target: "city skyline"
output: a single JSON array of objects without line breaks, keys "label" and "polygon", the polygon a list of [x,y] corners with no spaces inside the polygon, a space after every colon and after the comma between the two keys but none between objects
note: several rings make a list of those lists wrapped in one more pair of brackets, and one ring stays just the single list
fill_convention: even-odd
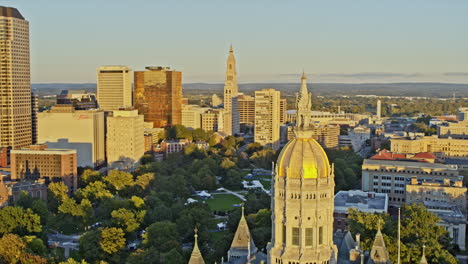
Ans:
[{"label": "city skyline", "polygon": [[283,2],[271,1],[220,3],[209,1],[193,3],[188,1],[152,2],[138,1],[134,2],[114,1],[110,9],[107,1],[82,1],[75,3],[51,1],[49,5],[20,0],[16,1],[5,1],[4,5],[18,8],[31,24],[31,63],[32,83],[96,83],[95,68],[104,65],[125,65],[135,70],[142,70],[146,66],[171,66],[176,70],[184,72],[184,83],[200,82],[223,83],[225,55],[231,43],[234,47],[239,67],[239,83],[256,82],[294,82],[304,68],[311,82],[435,82],[468,83],[468,54],[466,50],[468,36],[463,33],[468,24],[464,16],[468,8],[468,3],[460,1],[441,2],[437,1],[424,1],[376,3],[369,1],[352,2],[339,1],[342,8],[336,9],[334,4],[315,1],[297,1],[295,5]]}]

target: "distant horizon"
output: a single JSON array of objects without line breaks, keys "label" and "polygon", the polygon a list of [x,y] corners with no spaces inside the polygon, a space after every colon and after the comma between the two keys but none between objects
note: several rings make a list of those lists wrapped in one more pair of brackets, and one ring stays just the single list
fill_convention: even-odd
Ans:
[{"label": "distant horizon", "polygon": [[[353,83],[349,82],[306,82],[309,84],[347,84],[354,85],[365,84],[369,85],[374,84],[436,84],[459,85],[468,85],[468,82],[464,83],[448,82],[430,82],[432,81],[422,82],[415,81],[413,82],[357,82]],[[55,84],[59,85],[60,84],[71,84],[76,85],[83,84],[92,84],[96,85],[96,82],[39,82],[37,83],[31,83],[31,85],[38,85]],[[246,82],[245,83],[239,82],[238,85],[253,84],[294,84],[300,82],[294,82]],[[215,84],[224,85],[224,82],[182,82],[182,84]]]},{"label": "distant horizon", "polygon": [[229,45],[233,45],[237,64],[238,80],[243,83],[298,82],[302,70],[311,75],[314,83],[359,83],[376,82],[380,83],[415,82],[468,83],[468,34],[464,34],[468,26],[468,1],[409,1],[405,0],[383,1],[333,1],[303,0],[293,1],[147,1],[141,0],[127,1],[93,0],[71,1],[49,0],[45,5],[41,1],[21,0],[3,0],[2,5],[17,8],[30,25],[31,79],[33,83],[84,83],[95,82],[97,67],[104,65],[126,65],[134,69],[143,69],[148,65],[160,65],[172,67],[183,72],[185,83],[218,83],[224,81]]}]

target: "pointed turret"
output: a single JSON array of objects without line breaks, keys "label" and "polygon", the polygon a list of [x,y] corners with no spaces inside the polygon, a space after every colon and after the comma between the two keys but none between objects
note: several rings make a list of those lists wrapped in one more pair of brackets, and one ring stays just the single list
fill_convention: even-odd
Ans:
[{"label": "pointed turret", "polygon": [[372,246],[368,262],[366,263],[371,264],[391,264],[389,253],[386,247],[380,228],[380,222],[379,220],[378,230],[374,240],[373,246]]},{"label": "pointed turret", "polygon": [[296,138],[310,138],[311,136],[310,128],[311,124],[312,95],[312,94],[308,92],[307,85],[307,80],[304,71],[301,78],[301,84],[300,93],[296,95],[297,110],[296,115],[296,128],[295,130]]},{"label": "pointed turret", "polygon": [[240,259],[244,257],[247,262],[253,254],[254,255],[257,251],[257,249],[252,238],[251,237],[247,222],[244,216],[244,205],[242,205],[242,212],[240,221],[232,242],[230,250],[228,252],[228,262],[233,258]]},{"label": "pointed turret", "polygon": [[420,261],[420,264],[428,264],[428,262],[425,255],[425,245],[423,245],[422,257]]},{"label": "pointed turret", "polygon": [[205,264],[205,263],[202,256],[198,246],[198,239],[197,228],[195,228],[194,241],[194,245],[192,253],[189,261],[188,264]]}]

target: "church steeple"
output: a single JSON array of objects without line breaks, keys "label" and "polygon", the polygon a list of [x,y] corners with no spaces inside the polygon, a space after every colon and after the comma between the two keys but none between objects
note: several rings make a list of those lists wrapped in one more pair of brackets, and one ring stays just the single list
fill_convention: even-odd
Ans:
[{"label": "church steeple", "polygon": [[428,262],[425,255],[425,245],[423,245],[422,256],[421,261],[420,259],[420,264],[428,264]]},{"label": "church steeple", "polygon": [[368,264],[391,264],[390,260],[389,253],[386,247],[380,227],[380,221],[379,219],[378,230],[373,243],[370,254]]},{"label": "church steeple", "polygon": [[198,246],[198,230],[199,229],[195,228],[194,233],[194,245],[192,253],[189,261],[188,264],[205,264],[205,263],[202,256]]},{"label": "church steeple", "polygon": [[229,251],[228,252],[228,261],[231,261],[233,259],[240,259],[244,258],[247,262],[257,251],[257,249],[252,238],[251,237],[247,222],[244,215],[244,206],[242,203],[242,208],[241,217]]}]

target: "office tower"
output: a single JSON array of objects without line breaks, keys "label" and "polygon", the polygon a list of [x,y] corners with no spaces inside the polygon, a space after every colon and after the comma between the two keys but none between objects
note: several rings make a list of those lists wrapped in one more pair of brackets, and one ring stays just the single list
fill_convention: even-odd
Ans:
[{"label": "office tower", "polygon": [[31,116],[32,126],[31,130],[32,136],[32,143],[33,145],[37,143],[37,122],[38,102],[38,95],[34,93],[31,93]]},{"label": "office tower", "polygon": [[72,192],[76,191],[77,187],[77,151],[73,149],[53,149],[49,148],[45,145],[31,145],[30,147],[11,151],[11,178],[14,180],[37,180],[41,178],[46,178],[50,181],[63,180]]},{"label": "office tower", "polygon": [[202,129],[206,131],[212,131],[216,132],[220,131],[224,131],[223,129],[225,125],[228,113],[225,110],[221,109],[209,109],[209,110],[201,114]]},{"label": "office tower", "polygon": [[95,109],[91,110],[75,110],[71,105],[56,105],[51,110],[38,113],[38,143],[45,144],[50,148],[71,149],[76,149],[78,157],[78,166],[83,167],[89,166],[92,167],[97,167],[101,165],[105,162],[105,140],[104,117],[104,111]]},{"label": "office tower", "polygon": [[268,146],[276,150],[279,148],[280,144],[279,140],[280,140],[280,121],[280,92],[273,89],[263,89],[260,91],[255,91],[255,110],[254,133],[254,141],[260,143],[261,145]]},{"label": "office tower", "polygon": [[239,116],[240,124],[248,124],[253,125],[255,118],[255,101],[254,97],[247,95],[243,94],[239,94],[238,97],[238,104]]},{"label": "office tower", "polygon": [[376,111],[377,119],[380,120],[381,118],[381,100],[377,100],[377,107]]},{"label": "office tower", "polygon": [[287,119],[287,100],[283,98],[284,99],[280,99],[280,124],[285,124]]},{"label": "office tower", "polygon": [[197,105],[183,105],[182,108],[182,125],[188,128],[194,129],[201,128],[202,126],[201,115],[211,108],[201,107]]},{"label": "office tower", "polygon": [[211,105],[212,107],[216,107],[220,106],[223,102],[223,101],[217,94],[213,94],[211,100]]},{"label": "office tower", "polygon": [[236,63],[232,46],[231,46],[228,57],[227,62],[226,78],[224,88],[224,108],[228,114],[227,117],[226,126],[223,131],[224,132],[229,135],[234,135],[239,132],[240,127],[239,126],[238,97],[238,90],[236,68]]},{"label": "office tower", "polygon": [[124,109],[122,110],[114,111],[107,118],[107,142],[106,146],[107,152],[107,158],[108,166],[112,168],[125,169],[133,169],[145,152],[144,147],[144,118],[142,115],[138,115],[138,110]]},{"label": "office tower", "polygon": [[16,149],[28,146],[32,144],[32,126],[30,74],[29,24],[16,8],[6,7],[0,7],[0,147],[9,147]]},{"label": "office tower", "polygon": [[102,66],[97,69],[97,99],[100,108],[105,111],[110,111],[117,110],[121,107],[127,107],[132,106],[132,90],[131,69],[125,66]]},{"label": "office tower", "polygon": [[173,126],[181,123],[182,99],[182,72],[172,70],[168,67],[146,67],[146,71],[134,71],[134,104],[139,113],[144,115],[145,122],[153,122],[155,128]]},{"label": "office tower", "polygon": [[336,264],[338,251],[333,242],[334,180],[334,173],[324,149],[311,137],[311,122],[310,118],[311,106],[311,96],[305,85],[305,76],[303,76],[303,83],[297,105],[297,114],[298,118],[294,131],[297,137],[285,145],[275,165],[272,192],[272,239],[267,249],[268,253],[268,263],[323,263]]}]

